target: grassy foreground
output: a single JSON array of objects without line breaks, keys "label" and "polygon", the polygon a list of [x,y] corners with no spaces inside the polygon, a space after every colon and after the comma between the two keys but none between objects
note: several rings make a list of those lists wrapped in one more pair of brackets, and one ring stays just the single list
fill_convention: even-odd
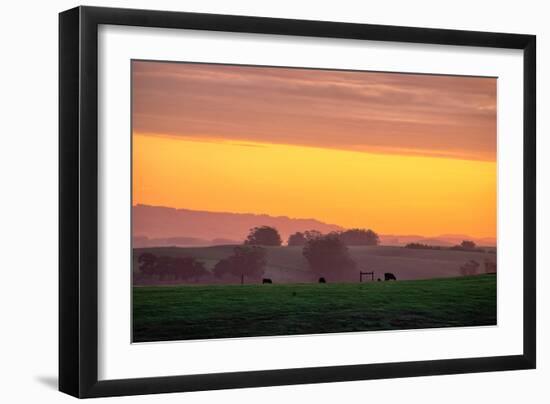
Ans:
[{"label": "grassy foreground", "polygon": [[133,287],[133,337],[135,342],[282,335],[381,330],[490,325],[496,324],[496,275],[480,275],[469,277],[408,281],[341,284],[291,284]]}]

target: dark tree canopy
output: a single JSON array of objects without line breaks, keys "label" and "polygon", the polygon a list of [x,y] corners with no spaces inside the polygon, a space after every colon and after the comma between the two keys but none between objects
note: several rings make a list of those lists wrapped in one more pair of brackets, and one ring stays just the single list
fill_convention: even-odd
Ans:
[{"label": "dark tree canopy", "polygon": [[150,253],[143,253],[138,259],[141,272],[144,276],[151,277],[156,274],[161,280],[167,277],[177,280],[187,280],[192,279],[196,280],[201,277],[209,274],[203,263],[192,257],[182,257],[160,256],[158,257]]},{"label": "dark tree canopy", "polygon": [[240,277],[242,275],[248,278],[259,279],[263,276],[266,263],[266,258],[267,254],[265,249],[257,246],[239,246],[234,248],[232,255],[219,261],[214,268],[214,275],[220,278],[230,276]]},{"label": "dark tree canopy", "polygon": [[175,272],[175,258],[168,256],[161,256],[157,259],[155,272],[161,280],[170,275],[173,275]]},{"label": "dark tree canopy", "polygon": [[308,240],[303,250],[303,254],[307,261],[311,270],[315,272],[318,276],[322,276],[327,278],[338,279],[349,278],[351,271],[355,269],[356,265],[350,256],[347,246],[343,243],[338,234],[332,233],[327,235],[318,237]]},{"label": "dark tree canopy", "polygon": [[472,250],[476,248],[476,246],[475,242],[468,240],[463,240],[460,246],[465,249],[472,249]]},{"label": "dark tree canopy", "polygon": [[414,249],[425,249],[440,250],[444,248],[442,246],[430,245],[421,243],[417,243],[413,242],[405,245],[405,248]]},{"label": "dark tree canopy", "polygon": [[304,236],[306,239],[306,241],[323,236],[324,235],[320,232],[316,230],[309,230],[304,232]]},{"label": "dark tree canopy", "polygon": [[288,237],[288,246],[302,246],[306,244],[310,240],[322,236],[322,233],[316,230],[309,230],[302,232],[297,232]]},{"label": "dark tree canopy", "polygon": [[157,258],[154,254],[150,253],[144,253],[139,256],[138,261],[141,274],[145,276],[151,277],[156,272],[156,268]]},{"label": "dark tree canopy", "polygon": [[251,229],[244,244],[249,245],[272,246],[281,246],[282,240],[278,232],[274,227],[266,226],[259,226]]},{"label": "dark tree canopy", "polygon": [[214,265],[213,272],[214,276],[218,278],[230,277],[237,276],[234,272],[234,266],[232,260],[229,258],[223,258]]},{"label": "dark tree canopy", "polygon": [[344,244],[349,245],[378,245],[380,241],[378,234],[370,229],[362,229],[356,228],[343,231],[339,233],[340,238]]},{"label": "dark tree canopy", "polygon": [[289,245],[287,246],[302,246],[306,244],[306,238],[302,232],[297,232],[289,236],[287,244]]},{"label": "dark tree canopy", "polygon": [[174,275],[176,279],[182,279],[187,280],[192,279],[196,280],[201,277],[205,275],[209,274],[205,267],[203,263],[199,261],[192,257],[180,257],[174,259]]}]

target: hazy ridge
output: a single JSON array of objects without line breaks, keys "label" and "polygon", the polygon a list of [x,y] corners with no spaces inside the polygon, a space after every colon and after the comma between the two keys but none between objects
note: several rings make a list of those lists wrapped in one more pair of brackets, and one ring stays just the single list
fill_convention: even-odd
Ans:
[{"label": "hazy ridge", "polygon": [[[139,204],[134,206],[132,210],[133,226],[133,241],[134,247],[173,246],[201,246],[235,244],[241,244],[251,228],[256,226],[265,225],[276,227],[284,241],[294,232],[314,229],[324,233],[343,230],[341,226],[326,223],[310,218],[291,218],[284,216],[273,216],[262,214],[201,211]],[[445,234],[434,237],[426,237],[418,235],[388,235],[380,234],[381,244],[388,245],[400,246],[413,242],[442,246],[449,246],[457,244],[466,239],[471,240],[482,246],[495,246],[497,241],[493,238],[474,238],[467,235],[455,234]]]}]

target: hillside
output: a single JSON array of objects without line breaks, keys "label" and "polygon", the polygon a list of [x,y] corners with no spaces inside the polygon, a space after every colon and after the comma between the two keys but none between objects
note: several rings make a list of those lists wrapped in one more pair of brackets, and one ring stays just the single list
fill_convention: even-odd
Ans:
[{"label": "hillside", "polygon": [[228,242],[242,242],[246,237],[250,229],[256,226],[266,225],[276,227],[285,242],[289,235],[296,232],[314,229],[324,233],[342,230],[340,226],[324,223],[314,219],[292,218],[284,216],[276,216],[220,212],[199,211],[142,205],[137,205],[132,208],[134,247],[140,247],[156,245],[211,245],[228,244]]},{"label": "hillside", "polygon": [[[358,246],[349,248],[351,256],[357,264],[359,270],[375,272],[375,277],[383,278],[384,272],[393,272],[399,280],[425,279],[461,276],[460,267],[471,259],[479,262],[482,266],[486,259],[495,263],[496,253],[472,252],[444,250],[417,250],[400,247],[384,246]],[[268,252],[265,276],[273,279],[274,283],[310,282],[315,280],[313,275],[309,271],[306,261],[302,255],[302,247],[266,247]],[[230,245],[221,246],[180,248],[176,247],[164,247],[140,249],[134,249],[134,269],[138,269],[137,258],[141,253],[148,251],[158,256],[191,256],[203,261],[209,270],[221,259],[231,255],[234,246]]]}]

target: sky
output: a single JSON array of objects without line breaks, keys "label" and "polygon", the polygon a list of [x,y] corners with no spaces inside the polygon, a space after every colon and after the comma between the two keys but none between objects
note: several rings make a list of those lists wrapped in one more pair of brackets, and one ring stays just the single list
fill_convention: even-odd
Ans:
[{"label": "sky", "polygon": [[222,212],[252,213],[315,219],[347,227],[367,227],[383,234],[417,234],[429,236],[444,234],[467,234],[473,237],[496,237],[496,78],[485,78],[368,72],[132,61],[133,203]]}]

